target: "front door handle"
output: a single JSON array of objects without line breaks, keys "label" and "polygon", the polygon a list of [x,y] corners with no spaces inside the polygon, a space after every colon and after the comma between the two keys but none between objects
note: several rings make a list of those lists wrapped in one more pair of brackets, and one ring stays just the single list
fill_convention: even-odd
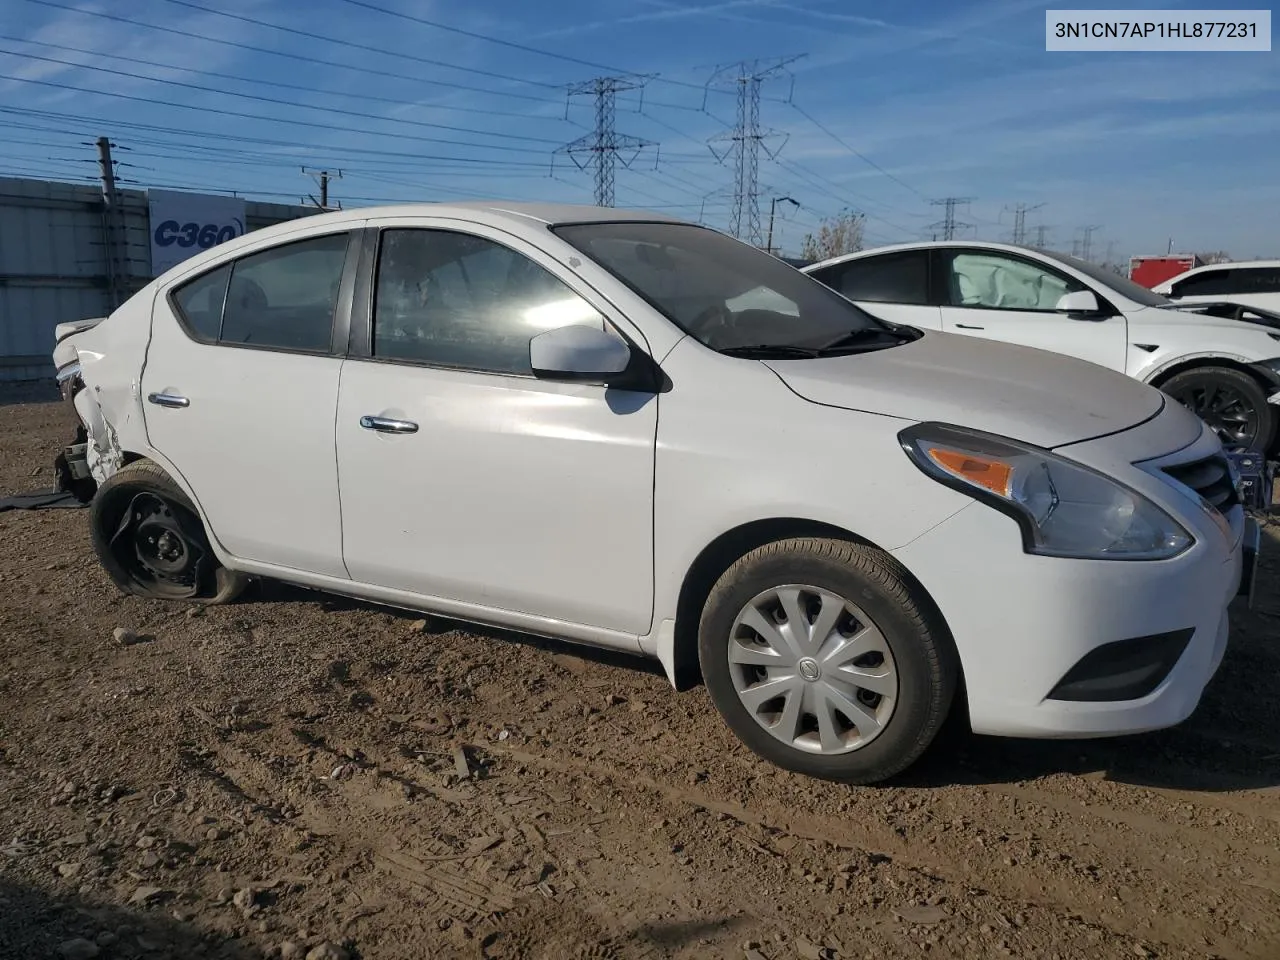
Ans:
[{"label": "front door handle", "polygon": [[418,424],[410,421],[393,419],[377,416],[365,415],[360,418],[360,424],[362,428],[384,433],[407,434],[417,433]]},{"label": "front door handle", "polygon": [[189,399],[183,396],[175,394],[159,392],[154,392],[149,394],[147,399],[150,403],[169,408],[184,408],[188,407],[190,403]]},{"label": "front door handle", "polygon": [[966,329],[979,330],[985,329],[983,326],[973,325],[961,323],[957,323],[954,325],[958,328]]}]

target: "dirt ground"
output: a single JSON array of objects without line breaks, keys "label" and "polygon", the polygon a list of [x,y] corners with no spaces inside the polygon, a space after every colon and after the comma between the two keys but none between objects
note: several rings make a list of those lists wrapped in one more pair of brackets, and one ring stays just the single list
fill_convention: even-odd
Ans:
[{"label": "dirt ground", "polygon": [[[674,693],[654,664],[266,585],[238,605],[202,610],[120,596],[92,557],[83,510],[0,513],[0,958],[465,958],[998,958],[1280,958],[1280,586],[1276,527],[1269,530],[1257,609],[1238,611],[1226,660],[1193,719],[1171,732],[1107,741],[1035,743],[950,735],[903,780],[881,788],[846,788],[776,771],[747,753],[719,721],[703,689]],[[51,487],[51,460],[72,429],[61,405],[10,390],[0,398],[0,493]],[[127,646],[112,637],[121,626],[143,637]]]}]

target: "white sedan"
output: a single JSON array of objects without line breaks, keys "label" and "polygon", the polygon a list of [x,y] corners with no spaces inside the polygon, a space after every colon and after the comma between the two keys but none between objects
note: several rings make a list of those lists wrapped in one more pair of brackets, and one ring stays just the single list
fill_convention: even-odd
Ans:
[{"label": "white sedan", "polygon": [[1280,314],[1234,302],[1201,302],[1182,305],[1102,267],[1059,253],[994,242],[944,241],[880,247],[806,266],[804,270],[879,317],[928,329],[1031,346],[1089,360],[1160,388],[1208,422],[1229,446],[1272,452],[1280,415],[1274,405],[1280,402]]},{"label": "white sedan", "polygon": [[84,426],[61,465],[87,497],[95,552],[119,587],[141,596],[227,602],[250,577],[272,578],[385,604],[657,657],[675,686],[699,672],[729,727],[762,758],[809,775],[853,782],[880,781],[913,763],[956,707],[979,733],[1041,737],[1103,736],[1173,726],[1191,714],[1227,646],[1227,604],[1243,589],[1258,531],[1245,516],[1218,436],[1161,392],[1088,362],[884,323],[774,257],[706,228],[650,215],[579,207],[474,204],[366,209],[319,215],[258,231],[204,252],[156,279],[105,320],[64,325],[55,351],[60,379]]}]

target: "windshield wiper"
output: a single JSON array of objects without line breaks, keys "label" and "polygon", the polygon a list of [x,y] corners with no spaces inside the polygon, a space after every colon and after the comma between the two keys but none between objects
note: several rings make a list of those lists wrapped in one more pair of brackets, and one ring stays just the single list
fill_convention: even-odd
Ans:
[{"label": "windshield wiper", "polygon": [[721,348],[717,351],[726,356],[756,359],[812,359],[818,357],[820,352],[816,349],[782,344],[756,344],[754,345],[740,345]]},{"label": "windshield wiper", "polygon": [[[894,344],[906,342],[917,338],[904,329],[866,327],[849,331],[814,349],[816,355],[822,355],[831,352],[856,349],[865,344],[872,350],[882,346],[889,346],[883,341],[890,340]],[[874,341],[881,341],[877,345]]]}]

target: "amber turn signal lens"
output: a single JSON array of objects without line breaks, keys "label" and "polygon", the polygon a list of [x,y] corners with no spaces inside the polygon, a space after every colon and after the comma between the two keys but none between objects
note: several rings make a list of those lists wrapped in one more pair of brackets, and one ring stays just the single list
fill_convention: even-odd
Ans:
[{"label": "amber turn signal lens", "polygon": [[927,450],[928,456],[941,467],[954,475],[1006,498],[1011,494],[1012,467],[1006,461],[940,448],[932,447]]}]

